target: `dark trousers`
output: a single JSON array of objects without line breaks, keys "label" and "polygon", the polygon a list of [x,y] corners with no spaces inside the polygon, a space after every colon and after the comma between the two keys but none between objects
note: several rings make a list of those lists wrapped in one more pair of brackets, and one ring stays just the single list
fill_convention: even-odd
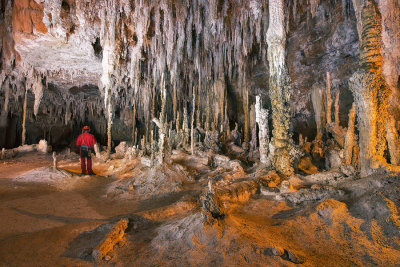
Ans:
[{"label": "dark trousers", "polygon": [[[93,173],[92,167],[91,150],[90,148],[82,147],[81,146],[80,153],[81,161],[81,165],[82,173],[84,174],[89,173],[87,174]],[[86,165],[86,159],[87,161],[87,166]],[[86,166],[87,168],[86,170]]]}]

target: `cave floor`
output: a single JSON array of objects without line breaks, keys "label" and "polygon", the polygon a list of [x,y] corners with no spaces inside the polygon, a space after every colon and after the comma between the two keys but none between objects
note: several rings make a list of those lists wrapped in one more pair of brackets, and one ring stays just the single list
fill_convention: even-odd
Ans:
[{"label": "cave floor", "polygon": [[[304,266],[339,266],[362,265],[397,266],[400,261],[400,240],[399,236],[400,222],[398,208],[390,199],[398,199],[399,195],[382,189],[377,195],[385,194],[390,212],[386,218],[371,218],[356,214],[361,211],[351,201],[328,199],[297,206],[289,205],[283,200],[273,199],[258,193],[245,201],[235,200],[228,201],[229,213],[224,219],[211,224],[205,224],[199,204],[199,197],[207,185],[207,176],[216,175],[215,171],[185,166],[193,179],[181,185],[180,189],[157,196],[144,194],[139,198],[128,198],[122,193],[115,194],[115,184],[143,168],[137,160],[124,165],[125,169],[118,168],[123,162],[116,160],[106,163],[95,162],[93,170],[100,175],[92,176],[73,175],[61,183],[39,183],[33,177],[22,182],[15,179],[38,169],[48,174],[52,163],[52,156],[29,153],[0,163],[0,266],[93,266],[104,265],[127,266],[186,266],[190,265],[233,266],[294,266],[300,264]],[[91,257],[91,252],[105,234],[101,227],[119,220],[127,217],[130,222],[124,238],[110,254],[108,259],[96,263]],[[61,161],[59,167],[70,173],[79,172],[79,162],[76,158]],[[396,192],[400,188],[398,182],[390,183],[390,187]],[[180,161],[182,155],[176,157],[175,161]],[[166,173],[155,173],[160,176]],[[114,168],[120,171],[116,174]]]}]

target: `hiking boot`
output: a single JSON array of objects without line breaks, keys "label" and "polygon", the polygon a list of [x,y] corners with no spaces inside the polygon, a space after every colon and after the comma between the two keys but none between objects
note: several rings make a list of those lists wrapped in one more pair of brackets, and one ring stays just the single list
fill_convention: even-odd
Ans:
[{"label": "hiking boot", "polygon": [[88,175],[97,175],[93,172],[88,172]]}]

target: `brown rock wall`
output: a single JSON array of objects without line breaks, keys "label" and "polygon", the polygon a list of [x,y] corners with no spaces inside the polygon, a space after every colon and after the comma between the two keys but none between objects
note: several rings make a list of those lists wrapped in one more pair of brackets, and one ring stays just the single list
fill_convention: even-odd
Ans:
[{"label": "brown rock wall", "polygon": [[33,0],[15,0],[13,8],[13,16],[12,23],[14,32],[21,32],[30,34],[34,33],[34,29],[35,30],[40,33],[47,33],[47,29],[42,20],[43,18],[43,5],[38,4]]}]

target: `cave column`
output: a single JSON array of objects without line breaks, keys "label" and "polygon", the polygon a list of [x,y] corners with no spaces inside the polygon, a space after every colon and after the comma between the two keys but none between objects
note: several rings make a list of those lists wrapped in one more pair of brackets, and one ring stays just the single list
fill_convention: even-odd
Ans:
[{"label": "cave column", "polygon": [[113,121],[113,110],[111,96],[111,90],[107,90],[109,91],[106,98],[107,108],[107,145],[106,158],[109,158],[109,156],[111,152],[112,136],[112,131],[111,133]]},{"label": "cave column", "polygon": [[27,87],[25,90],[23,106],[23,111],[22,128],[22,134],[21,145],[25,145],[26,139],[26,120],[27,106],[27,102],[28,92]]},{"label": "cave column", "polygon": [[194,126],[195,116],[196,108],[195,110],[196,101],[196,97],[195,87],[193,87],[192,96],[193,100],[192,105],[192,110],[191,127],[191,154],[194,155],[195,144],[194,139]]},{"label": "cave column", "polygon": [[384,154],[387,148],[386,141],[386,123],[388,119],[389,112],[388,110],[391,91],[382,74],[382,56],[381,52],[382,40],[382,18],[375,1],[370,0],[366,0],[362,6],[361,17],[361,24],[360,59],[358,72],[354,73],[349,82],[350,88],[353,93],[356,105],[356,109],[359,131],[360,158],[361,176],[364,177],[370,175],[377,169],[382,167],[392,169],[387,163]]},{"label": "cave column", "polygon": [[348,126],[345,138],[344,145],[344,164],[349,165],[352,163],[353,154],[353,150],[355,141],[355,119],[356,115],[355,110],[355,104],[353,103],[352,107],[349,112],[349,115]]},{"label": "cave column", "polygon": [[113,121],[114,112],[113,103],[113,96],[114,90],[117,85],[113,74],[116,66],[118,62],[118,56],[116,53],[116,27],[118,16],[116,9],[116,1],[111,1],[106,4],[108,5],[107,10],[103,10],[101,18],[102,22],[101,35],[101,39],[103,47],[103,52],[102,65],[103,71],[101,79],[101,85],[103,89],[105,109],[106,109],[107,125],[107,149],[106,158],[108,158],[111,152],[112,134],[111,136],[112,130],[111,132]]},{"label": "cave column", "polygon": [[272,104],[273,136],[272,142],[275,148],[275,151],[273,163],[276,170],[283,174],[288,175],[292,174],[293,170],[289,152],[290,137],[289,133],[290,119],[290,107],[289,103],[291,95],[290,88],[290,80],[286,63],[285,54],[286,35],[284,18],[284,5],[283,0],[269,0],[269,27],[267,33],[268,53],[269,69],[270,73],[269,84],[270,95]]},{"label": "cave column", "polygon": [[160,128],[159,137],[159,163],[163,163],[165,159],[167,153],[166,149],[167,137],[167,128],[168,124],[166,120],[166,110],[167,92],[165,86],[164,75],[162,75],[161,82],[161,97],[162,103],[160,117],[159,122],[160,120],[159,130]]},{"label": "cave column", "polygon": [[[8,113],[9,95],[9,87],[7,84],[5,94],[5,99],[3,108],[0,114],[0,147],[5,147],[6,139],[6,133],[7,125]],[[0,85],[1,87],[1,82]]]},{"label": "cave column", "polygon": [[246,85],[244,95],[244,118],[245,116],[244,121],[244,142],[246,145],[247,146],[250,140],[249,127],[249,90],[246,83]]},{"label": "cave column", "polygon": [[136,146],[137,141],[136,140],[137,135],[136,124],[136,94],[135,94],[133,106],[132,123],[132,145],[135,146]]}]

